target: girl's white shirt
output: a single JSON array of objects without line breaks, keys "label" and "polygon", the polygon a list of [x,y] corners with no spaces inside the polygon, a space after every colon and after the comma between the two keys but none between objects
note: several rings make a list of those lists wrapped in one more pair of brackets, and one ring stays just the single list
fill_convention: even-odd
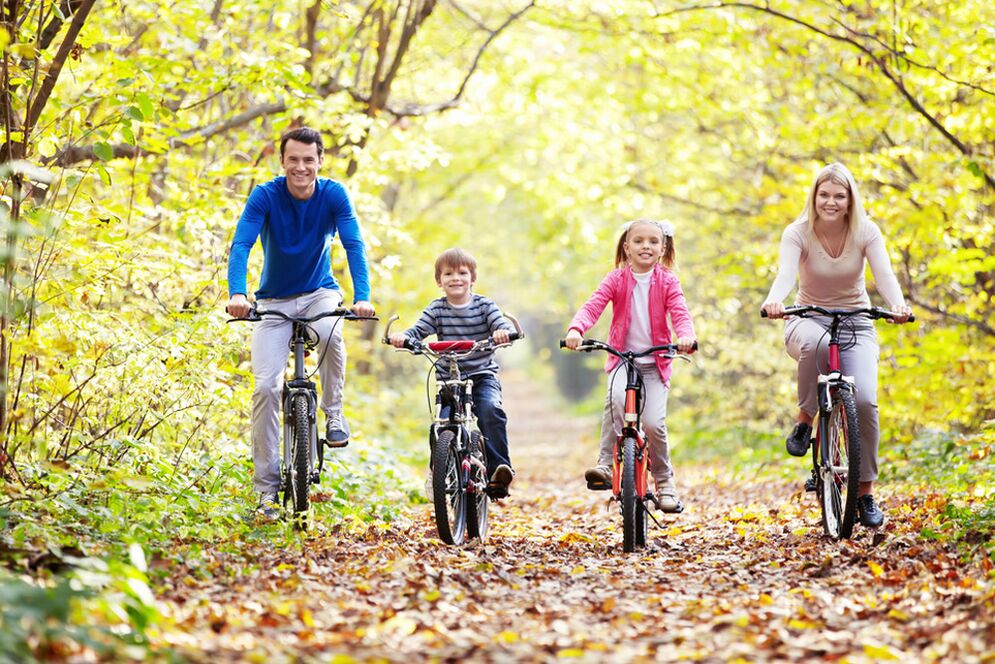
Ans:
[{"label": "girl's white shirt", "polygon": [[[630,307],[630,323],[625,342],[625,350],[641,351],[653,345],[648,304],[650,285],[653,272],[651,270],[644,273],[632,272],[635,282]],[[638,364],[653,364],[656,360],[651,356],[638,359]]]}]

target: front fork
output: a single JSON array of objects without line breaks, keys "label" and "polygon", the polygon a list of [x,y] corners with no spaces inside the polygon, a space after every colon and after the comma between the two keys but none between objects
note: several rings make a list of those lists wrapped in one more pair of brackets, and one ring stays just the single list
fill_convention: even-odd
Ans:
[{"label": "front fork", "polygon": [[812,474],[817,486],[820,481],[819,466],[819,459],[823,456],[822,443],[828,434],[832,409],[832,395],[840,390],[844,390],[854,393],[856,392],[854,377],[842,375],[840,371],[834,371],[827,374],[819,374],[818,379],[818,403],[819,409],[815,428],[815,438],[812,444],[812,455],[813,463]]},{"label": "front fork", "polygon": [[292,463],[291,454],[291,441],[293,434],[293,430],[291,404],[296,396],[303,393],[306,397],[308,405],[309,453],[311,470],[310,483],[317,483],[323,468],[323,446],[318,446],[317,435],[317,394],[315,385],[312,381],[302,380],[294,380],[284,384],[283,397],[284,428],[283,465],[285,469],[290,468]]}]

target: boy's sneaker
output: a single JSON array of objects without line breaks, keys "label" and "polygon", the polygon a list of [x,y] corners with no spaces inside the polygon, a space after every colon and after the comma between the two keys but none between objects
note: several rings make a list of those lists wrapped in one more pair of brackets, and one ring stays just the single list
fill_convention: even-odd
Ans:
[{"label": "boy's sneaker", "polygon": [[508,495],[508,486],[512,483],[514,476],[514,471],[506,464],[500,464],[495,470],[491,477],[487,487],[487,491],[491,498],[497,499],[507,497]]},{"label": "boy's sneaker", "polygon": [[280,509],[276,492],[262,492],[260,495],[260,500],[256,510],[257,514],[265,521],[275,521],[279,519],[280,515]]},{"label": "boy's sneaker", "polygon": [[792,432],[786,439],[786,448],[789,454],[793,456],[800,457],[805,455],[809,448],[812,429],[810,424],[799,422],[795,426]]},{"label": "boy's sneaker", "polygon": [[662,511],[668,513],[679,513],[683,511],[684,507],[678,497],[674,482],[672,478],[657,484],[657,503]]},{"label": "boy's sneaker", "polygon": [[612,481],[611,469],[606,465],[598,465],[587,470],[584,476],[589,490],[607,490],[611,488],[611,479]]},{"label": "boy's sneaker", "polygon": [[869,494],[858,497],[857,504],[859,521],[863,526],[871,528],[876,528],[882,525],[884,518],[883,513],[875,503],[873,496]]},{"label": "boy's sneaker", "polygon": [[326,418],[325,442],[329,447],[336,448],[346,447],[349,442],[351,432],[348,423],[340,412],[339,414]]}]

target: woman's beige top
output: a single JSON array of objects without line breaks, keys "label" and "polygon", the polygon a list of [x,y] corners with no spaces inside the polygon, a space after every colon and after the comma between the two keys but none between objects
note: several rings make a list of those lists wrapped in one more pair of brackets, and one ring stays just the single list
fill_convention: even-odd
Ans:
[{"label": "woman's beige top", "polygon": [[847,236],[843,250],[837,258],[832,257],[810,231],[805,220],[798,220],[788,226],[783,233],[780,248],[778,273],[765,302],[782,302],[794,287],[797,275],[799,283],[795,304],[822,306],[828,308],[851,309],[871,306],[865,283],[865,259],[870,266],[877,290],[891,309],[905,304],[902,292],[891,266],[890,258],[878,226],[870,221],[863,222]]}]

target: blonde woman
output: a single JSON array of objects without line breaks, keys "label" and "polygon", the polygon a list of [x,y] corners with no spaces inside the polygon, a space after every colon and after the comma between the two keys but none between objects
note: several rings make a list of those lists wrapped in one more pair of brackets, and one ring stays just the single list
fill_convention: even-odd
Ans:
[{"label": "blonde woman", "polygon": [[[803,212],[783,233],[780,246],[778,272],[762,308],[770,318],[784,318],[784,300],[798,282],[795,304],[820,306],[829,309],[853,309],[871,306],[865,283],[865,264],[870,266],[876,287],[890,310],[898,314],[893,322],[904,323],[911,314],[891,266],[889,254],[878,226],[868,219],[853,176],[843,164],[833,163],[821,169],[816,176]],[[852,335],[841,348],[844,366],[855,379],[859,427],[861,434],[860,482],[858,492],[858,512],[860,523],[866,527],[879,527],[884,515],[873,499],[873,483],[877,479],[879,431],[877,397],[877,367],[879,347],[872,320],[852,318]],[[829,317],[815,316],[806,318],[791,318],[786,322],[784,335],[786,350],[798,363],[798,406],[797,423],[785,442],[788,452],[795,456],[805,456],[812,435],[812,422],[817,409],[816,379],[820,366],[826,366]]]}]

